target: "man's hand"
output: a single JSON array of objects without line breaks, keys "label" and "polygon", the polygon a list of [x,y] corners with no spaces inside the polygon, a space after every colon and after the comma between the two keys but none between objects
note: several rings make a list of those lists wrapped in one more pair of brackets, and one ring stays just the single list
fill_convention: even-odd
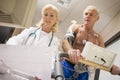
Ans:
[{"label": "man's hand", "polygon": [[69,51],[68,49],[69,60],[71,63],[76,64],[80,58],[84,58],[81,56],[81,53],[79,49],[70,49]]},{"label": "man's hand", "polygon": [[113,65],[111,69],[111,74],[116,75],[120,75],[120,68],[118,66],[114,65]]}]

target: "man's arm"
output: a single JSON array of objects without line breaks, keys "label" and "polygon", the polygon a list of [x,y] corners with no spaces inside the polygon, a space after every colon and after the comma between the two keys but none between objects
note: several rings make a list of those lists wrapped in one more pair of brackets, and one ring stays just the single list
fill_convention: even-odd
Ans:
[{"label": "man's arm", "polygon": [[[63,40],[62,45],[63,51],[69,55],[69,59],[65,59],[68,61],[72,63],[73,65],[74,63],[75,65],[76,61],[77,63],[80,58],[80,51],[77,49],[73,49],[74,39],[75,41],[76,34],[78,30],[79,29],[77,25],[73,25],[75,26],[70,26],[73,28],[69,28],[67,34],[65,35],[65,39]],[[70,31],[69,32],[69,30],[70,30]]]},{"label": "man's arm", "polygon": [[68,51],[68,50],[72,49],[72,45],[70,44],[69,43],[67,39],[65,38],[62,43],[62,45],[63,51],[67,53]]},{"label": "man's arm", "polygon": [[75,38],[76,32],[77,34],[78,26],[74,24],[75,25],[71,25],[67,31],[67,32],[64,39],[62,43],[62,47],[64,52],[68,52],[68,50],[73,49],[72,45],[73,45]]},{"label": "man's arm", "polygon": [[99,46],[104,48],[105,47],[102,35],[100,33],[99,35]]}]

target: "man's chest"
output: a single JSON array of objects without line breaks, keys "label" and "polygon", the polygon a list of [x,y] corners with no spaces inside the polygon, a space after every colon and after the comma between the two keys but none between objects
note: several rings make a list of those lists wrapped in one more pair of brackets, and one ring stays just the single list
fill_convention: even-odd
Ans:
[{"label": "man's chest", "polygon": [[98,44],[99,40],[99,38],[98,34],[94,33],[88,33],[84,31],[80,31],[76,33],[76,38],[75,39],[76,43],[81,44],[83,44],[87,41],[89,41],[95,44]]}]

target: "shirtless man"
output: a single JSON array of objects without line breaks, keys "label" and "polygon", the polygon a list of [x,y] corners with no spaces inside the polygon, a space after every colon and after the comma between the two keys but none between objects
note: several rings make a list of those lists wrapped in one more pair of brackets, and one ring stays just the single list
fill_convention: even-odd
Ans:
[{"label": "shirtless man", "polygon": [[[64,51],[64,52],[68,53],[69,57],[69,60],[66,61],[71,63],[70,64],[72,63],[73,65],[77,63],[79,58],[81,58],[81,56],[80,55],[84,47],[86,41],[89,41],[99,46],[104,47],[104,44],[103,39],[101,35],[94,31],[93,26],[94,28],[94,25],[99,18],[99,13],[96,7],[94,6],[89,6],[84,10],[83,15],[83,20],[84,20],[83,24],[79,25],[80,24],[75,24],[71,26],[68,30],[64,40],[63,39],[62,47]],[[68,76],[69,73],[64,72],[65,69],[63,69],[64,75],[67,79],[68,78],[73,75],[74,75],[74,72]],[[76,80],[88,80],[88,78],[84,79],[76,78],[73,79]],[[65,66],[64,63],[61,65]],[[72,42],[69,40],[73,40]],[[73,39],[70,39],[71,38]]]}]

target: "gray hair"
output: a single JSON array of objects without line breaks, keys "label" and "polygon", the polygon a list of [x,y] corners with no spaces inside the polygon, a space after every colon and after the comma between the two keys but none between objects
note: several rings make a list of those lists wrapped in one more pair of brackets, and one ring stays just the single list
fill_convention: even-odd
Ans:
[{"label": "gray hair", "polygon": [[96,11],[96,15],[98,19],[100,17],[99,12],[99,11],[95,6],[91,5],[90,5],[86,7],[83,13],[85,13],[85,11],[89,9],[94,10]]}]

